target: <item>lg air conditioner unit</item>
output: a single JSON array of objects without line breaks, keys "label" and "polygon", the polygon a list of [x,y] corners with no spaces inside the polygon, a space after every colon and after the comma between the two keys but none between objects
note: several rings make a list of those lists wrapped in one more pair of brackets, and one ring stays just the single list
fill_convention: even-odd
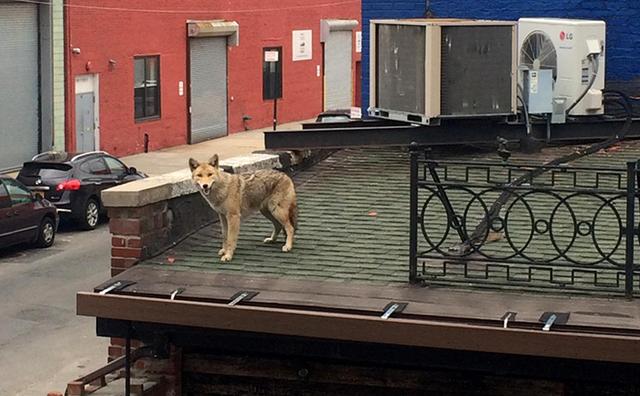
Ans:
[{"label": "lg air conditioner unit", "polygon": [[605,66],[604,50],[605,46],[605,21],[546,18],[521,18],[518,22],[518,48],[520,69],[529,70],[551,70],[554,82],[552,95],[555,109],[557,104],[562,104],[559,111],[571,115],[595,115],[604,113],[602,94],[604,88]]},{"label": "lg air conditioner unit", "polygon": [[372,20],[370,24],[370,116],[427,125],[437,123],[443,118],[508,116],[516,113],[517,69],[517,38],[516,22],[479,20],[445,19],[409,19],[405,20]]}]

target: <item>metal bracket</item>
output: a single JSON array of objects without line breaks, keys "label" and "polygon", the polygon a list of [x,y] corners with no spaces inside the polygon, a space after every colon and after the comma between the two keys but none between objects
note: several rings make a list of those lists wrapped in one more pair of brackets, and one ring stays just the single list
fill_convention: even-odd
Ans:
[{"label": "metal bracket", "polygon": [[183,293],[186,289],[182,287],[176,289],[170,293],[170,300],[175,300],[175,297],[179,294]]},{"label": "metal bracket", "polygon": [[381,319],[388,319],[392,314],[396,313],[400,313],[406,308],[408,304],[407,303],[391,302],[387,304],[383,310],[383,314],[381,315]]},{"label": "metal bracket", "polygon": [[539,321],[545,324],[542,329],[544,331],[550,331],[553,325],[562,325],[567,323],[570,315],[570,313],[550,312],[544,312],[541,316]]},{"label": "metal bracket", "polygon": [[100,291],[98,293],[101,295],[105,295],[113,291],[120,291],[131,285],[135,284],[137,282],[122,280],[121,281],[117,281],[105,287]]},{"label": "metal bracket", "polygon": [[503,320],[503,328],[506,329],[508,328],[508,323],[510,320],[514,322],[517,314],[516,312],[508,311],[501,317],[501,320]]},{"label": "metal bracket", "polygon": [[241,291],[231,296],[231,300],[228,304],[229,306],[233,306],[243,301],[248,301],[255,297],[255,296],[259,294],[258,292],[246,291]]}]

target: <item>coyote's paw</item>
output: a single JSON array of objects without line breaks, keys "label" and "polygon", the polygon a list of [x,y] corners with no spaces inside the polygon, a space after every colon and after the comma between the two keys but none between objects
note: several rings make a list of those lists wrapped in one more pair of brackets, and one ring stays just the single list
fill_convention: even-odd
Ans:
[{"label": "coyote's paw", "polygon": [[226,253],[221,257],[221,261],[224,262],[228,262],[232,260],[232,255],[230,254],[226,254]]},{"label": "coyote's paw", "polygon": [[222,256],[225,255],[226,251],[224,248],[220,249],[218,252],[218,256]]},{"label": "coyote's paw", "polygon": [[282,251],[285,252],[290,252],[292,250],[292,246],[285,245],[282,247]]},{"label": "coyote's paw", "polygon": [[274,238],[268,237],[263,240],[263,243],[270,244],[268,243],[273,243],[277,241],[277,238]]}]

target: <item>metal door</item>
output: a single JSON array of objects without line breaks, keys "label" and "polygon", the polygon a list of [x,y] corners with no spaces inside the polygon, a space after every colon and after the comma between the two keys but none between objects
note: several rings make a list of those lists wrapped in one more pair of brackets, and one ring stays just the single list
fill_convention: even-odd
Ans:
[{"label": "metal door", "polygon": [[325,56],[324,62],[325,68],[325,110],[348,109],[352,106],[352,31],[332,31],[326,43],[324,52]]},{"label": "metal door", "polygon": [[227,37],[211,37],[209,38],[190,38],[190,111],[191,120],[190,143],[196,143],[206,140],[227,135]]},{"label": "metal door", "polygon": [[89,92],[76,95],[76,150],[80,152],[92,151],[95,150],[95,128],[94,105],[94,92]]},{"label": "metal door", "polygon": [[38,19],[37,6],[33,4],[0,2],[0,140],[0,170],[18,166],[38,153],[39,133],[39,106],[38,97],[39,93],[38,70]]}]

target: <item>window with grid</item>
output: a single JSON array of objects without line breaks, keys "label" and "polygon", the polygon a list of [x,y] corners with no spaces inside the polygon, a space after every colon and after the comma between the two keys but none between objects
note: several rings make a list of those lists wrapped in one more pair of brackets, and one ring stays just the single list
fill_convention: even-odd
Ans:
[{"label": "window with grid", "polygon": [[135,70],[134,92],[135,114],[135,120],[142,120],[152,118],[159,118],[160,114],[160,95],[159,62],[159,56],[147,56],[143,57],[138,57],[134,58]]}]

